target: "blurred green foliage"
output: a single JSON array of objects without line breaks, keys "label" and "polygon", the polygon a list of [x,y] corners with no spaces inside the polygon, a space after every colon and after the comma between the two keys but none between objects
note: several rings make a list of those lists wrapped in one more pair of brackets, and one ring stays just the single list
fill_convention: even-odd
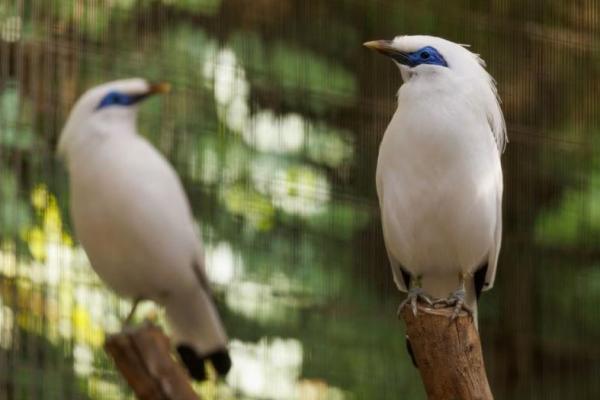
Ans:
[{"label": "blurred green foliage", "polygon": [[[374,186],[374,171],[379,140],[392,113],[400,78],[395,66],[363,50],[361,42],[407,33],[436,34],[471,46],[484,57],[499,85],[511,141],[503,160],[505,175],[505,236],[496,288],[483,296],[480,309],[481,328],[491,382],[498,399],[598,398],[600,390],[596,377],[600,363],[598,310],[599,299],[600,184],[598,103],[594,83],[600,81],[596,45],[600,28],[588,3],[456,2],[442,6],[431,2],[339,0],[315,3],[296,0],[260,0],[250,5],[239,0],[106,0],[92,2],[27,0],[0,4],[0,398],[34,398],[39,393],[56,393],[58,398],[122,398],[126,392],[100,348],[104,331],[114,329],[127,304],[116,300],[99,283],[72,237],[66,176],[54,153],[60,130],[76,97],[93,84],[132,75],[172,82],[173,94],[146,102],[141,109],[139,130],[171,160],[184,182],[206,243],[208,268],[230,335],[240,346],[238,361],[259,375],[249,385],[236,377],[226,385],[207,384],[200,388],[205,398],[267,398],[268,388],[256,389],[265,376],[282,385],[291,384],[296,395],[281,394],[279,398],[360,399],[423,398],[421,383],[405,351],[402,327],[393,317],[400,298],[392,282],[381,235]],[[291,355],[299,342],[302,355],[299,365]],[[62,364],[44,364],[44,357],[53,359],[62,355]],[[275,357],[277,345],[290,357]],[[276,370],[289,371],[272,379]],[[42,360],[29,357],[33,350]]]}]

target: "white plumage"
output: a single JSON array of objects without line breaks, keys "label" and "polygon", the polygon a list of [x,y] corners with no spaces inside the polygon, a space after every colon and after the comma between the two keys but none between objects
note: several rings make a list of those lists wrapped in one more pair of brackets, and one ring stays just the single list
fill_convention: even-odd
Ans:
[{"label": "white plumage", "polygon": [[404,82],[398,93],[398,107],[385,133],[380,146],[376,178],[385,242],[397,286],[404,292],[419,281],[424,292],[436,298],[445,298],[461,286],[463,277],[466,291],[466,305],[476,311],[476,292],[493,287],[501,242],[503,182],[500,155],[507,141],[504,120],[496,93],[495,82],[485,70],[483,61],[464,47],[444,39],[428,36],[400,36],[391,41],[370,42],[365,45],[393,58],[400,69]]},{"label": "white plumage", "polygon": [[137,133],[136,122],[138,103],[152,93],[160,91],[164,86],[150,85],[143,79],[131,79],[104,84],[86,92],[75,105],[62,132],[59,144],[59,152],[66,161],[70,177],[71,211],[76,233],[98,275],[119,295],[133,299],[150,299],[165,306],[167,318],[173,331],[173,338],[184,362],[194,377],[201,380],[204,376],[203,359],[210,358],[219,372],[226,373],[230,363],[227,353],[227,337],[211,298],[204,271],[203,250],[183,188],[173,168],[153,146]]}]

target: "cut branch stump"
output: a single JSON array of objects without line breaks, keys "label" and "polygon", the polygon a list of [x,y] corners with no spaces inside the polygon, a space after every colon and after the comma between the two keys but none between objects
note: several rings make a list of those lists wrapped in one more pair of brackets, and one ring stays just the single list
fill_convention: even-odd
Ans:
[{"label": "cut branch stump", "polygon": [[120,372],[134,392],[138,400],[201,400],[191,387],[188,375],[180,364],[176,361],[171,353],[171,346],[168,338],[159,327],[146,321],[143,325],[134,329],[128,329],[108,337],[104,346],[106,352],[111,356]]},{"label": "cut branch stump", "polygon": [[435,308],[419,303],[416,318],[410,307],[404,307],[400,313],[406,324],[408,338],[429,400],[493,400],[493,396],[487,379],[479,335],[472,317],[462,310],[454,321],[449,320],[453,310],[453,307]]}]

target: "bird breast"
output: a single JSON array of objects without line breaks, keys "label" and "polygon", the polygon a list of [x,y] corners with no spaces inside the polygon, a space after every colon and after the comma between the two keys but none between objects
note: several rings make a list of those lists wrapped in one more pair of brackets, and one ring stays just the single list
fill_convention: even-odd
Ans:
[{"label": "bird breast", "polygon": [[439,99],[430,102],[425,99],[401,103],[386,131],[380,147],[377,170],[377,185],[382,215],[383,230],[388,251],[404,267],[414,274],[439,273],[460,271],[469,272],[478,267],[490,249],[497,217],[496,203],[497,173],[499,158],[487,121],[476,113],[463,110],[456,104],[456,100],[444,102]]},{"label": "bird breast", "polygon": [[123,296],[156,298],[197,283],[192,267],[199,245],[188,204],[180,183],[172,168],[160,154],[143,139],[131,135],[103,140],[93,151],[87,152],[85,159],[73,158],[70,170],[71,192],[71,210],[76,232],[96,272],[112,289]]}]

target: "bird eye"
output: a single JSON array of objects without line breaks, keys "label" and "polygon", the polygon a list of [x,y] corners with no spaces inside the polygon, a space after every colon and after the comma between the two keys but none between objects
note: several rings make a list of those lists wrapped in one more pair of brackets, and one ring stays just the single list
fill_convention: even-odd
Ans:
[{"label": "bird eye", "polygon": [[430,58],[430,55],[428,51],[422,51],[420,55],[421,59],[426,60]]},{"label": "bird eye", "polygon": [[126,94],[117,92],[110,92],[104,97],[96,109],[102,109],[100,108],[108,107],[114,105],[124,106],[128,106],[135,103],[139,99],[143,98],[143,96],[138,96],[137,100],[135,97],[131,97]]}]

